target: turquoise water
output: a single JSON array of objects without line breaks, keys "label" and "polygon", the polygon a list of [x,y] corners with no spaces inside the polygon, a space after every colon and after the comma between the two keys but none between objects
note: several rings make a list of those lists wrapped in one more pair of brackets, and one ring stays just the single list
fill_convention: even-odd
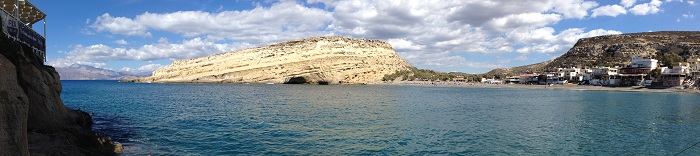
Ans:
[{"label": "turquoise water", "polygon": [[120,83],[113,81],[63,81],[62,97],[67,107],[92,113],[95,121],[94,129],[125,145],[125,155],[235,155],[239,154],[254,155],[620,155],[672,155],[689,148],[681,155],[700,155],[700,146],[690,146],[700,141],[700,96],[696,94],[550,90],[412,86],[361,86],[283,85],[207,84],[148,84]]}]

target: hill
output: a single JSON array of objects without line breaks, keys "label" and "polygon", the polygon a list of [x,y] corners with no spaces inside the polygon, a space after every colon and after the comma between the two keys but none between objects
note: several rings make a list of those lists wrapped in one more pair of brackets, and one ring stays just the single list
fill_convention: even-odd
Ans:
[{"label": "hill", "polygon": [[535,64],[518,67],[495,69],[485,74],[501,76],[516,75],[527,72],[538,72],[551,71],[559,67],[581,67],[604,66],[624,66],[630,63],[633,56],[645,56],[659,59],[664,64],[669,64],[674,61],[666,58],[677,55],[685,59],[700,56],[700,32],[680,31],[665,31],[661,32],[655,32],[637,33],[601,36],[580,39],[571,49],[561,56],[553,60]]},{"label": "hill", "polygon": [[384,76],[400,70],[406,70],[413,67],[408,63],[399,57],[393,49],[391,45],[383,41],[338,37],[313,37],[271,45],[229,52],[197,58],[176,61],[166,67],[155,70],[151,77],[135,80],[139,82],[167,82],[190,83],[296,83],[329,84],[347,83],[354,84],[374,83],[381,81]]}]

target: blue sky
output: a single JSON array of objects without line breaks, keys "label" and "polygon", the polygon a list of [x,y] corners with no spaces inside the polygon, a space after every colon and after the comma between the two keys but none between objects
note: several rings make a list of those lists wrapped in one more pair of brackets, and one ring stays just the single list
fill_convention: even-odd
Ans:
[{"label": "blue sky", "polygon": [[468,0],[442,1],[408,1],[390,0],[384,1],[362,0],[349,1],[327,0],[286,1],[216,0],[122,0],[78,1],[32,0],[30,1],[47,14],[47,64],[59,67],[80,64],[133,73],[148,73],[173,61],[265,45],[314,36],[340,36],[383,40],[389,42],[400,56],[419,68],[450,72],[483,73],[495,68],[521,66],[548,60],[564,54],[579,38],[611,34],[673,30],[698,31],[700,27],[698,3],[693,0],[608,0],[599,1],[579,0]]}]

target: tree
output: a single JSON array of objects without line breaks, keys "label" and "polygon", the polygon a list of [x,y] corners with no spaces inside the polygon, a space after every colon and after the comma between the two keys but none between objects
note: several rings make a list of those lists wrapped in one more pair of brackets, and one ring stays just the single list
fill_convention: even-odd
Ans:
[{"label": "tree", "polygon": [[654,79],[658,79],[658,78],[661,74],[661,69],[655,69],[650,72],[650,76],[654,78]]},{"label": "tree", "polygon": [[656,54],[658,59],[664,66],[672,67],[675,63],[676,64],[680,62],[683,62],[684,60],[681,56],[675,53],[670,52],[664,53],[660,52]]}]

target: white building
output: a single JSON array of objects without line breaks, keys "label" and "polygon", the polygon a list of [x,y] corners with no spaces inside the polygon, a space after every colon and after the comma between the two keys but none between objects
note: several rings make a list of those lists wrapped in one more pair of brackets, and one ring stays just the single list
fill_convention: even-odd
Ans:
[{"label": "white building", "polygon": [[635,68],[649,68],[654,69],[658,67],[658,60],[649,58],[649,57],[634,56],[632,59],[632,63],[631,63],[630,67]]},{"label": "white building", "polygon": [[564,80],[573,81],[582,81],[583,79],[582,73],[582,69],[574,67],[570,67],[572,68],[558,68],[560,75],[560,76],[564,78]]}]

